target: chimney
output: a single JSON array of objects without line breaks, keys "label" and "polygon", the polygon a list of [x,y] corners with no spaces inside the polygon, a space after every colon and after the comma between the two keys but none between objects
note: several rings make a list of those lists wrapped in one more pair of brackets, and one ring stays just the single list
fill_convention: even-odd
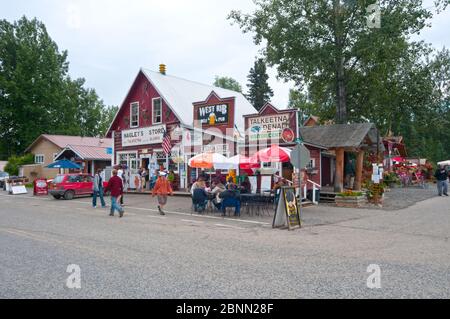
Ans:
[{"label": "chimney", "polygon": [[164,64],[160,64],[159,67],[159,72],[164,75],[166,75],[166,65]]}]

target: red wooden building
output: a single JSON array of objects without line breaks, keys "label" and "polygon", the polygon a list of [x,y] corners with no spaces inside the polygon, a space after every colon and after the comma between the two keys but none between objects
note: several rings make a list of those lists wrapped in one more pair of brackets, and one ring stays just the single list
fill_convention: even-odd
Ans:
[{"label": "red wooden building", "polygon": [[[253,112],[254,108],[241,93],[191,81],[167,75],[163,66],[158,73],[144,69],[140,69],[117,113],[106,135],[113,138],[113,165],[121,164],[128,165],[131,175],[136,174],[141,166],[152,170],[160,165],[174,170],[178,177],[181,188],[186,188],[199,173],[195,170],[191,170],[186,163],[193,155],[203,152],[213,150],[227,156],[235,155],[238,141],[244,137],[244,124],[243,115]],[[167,157],[163,152],[162,145],[163,135],[166,130],[171,135],[172,151]],[[133,176],[130,176],[131,183],[130,188],[135,188]]]}]

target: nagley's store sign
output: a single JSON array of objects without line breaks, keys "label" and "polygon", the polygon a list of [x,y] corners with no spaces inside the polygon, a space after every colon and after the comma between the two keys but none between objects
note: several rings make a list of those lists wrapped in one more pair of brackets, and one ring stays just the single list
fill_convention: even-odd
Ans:
[{"label": "nagley's store sign", "polygon": [[158,125],[150,127],[136,129],[126,130],[122,131],[122,147],[142,145],[158,144],[162,144],[164,132],[166,128],[166,125]]},{"label": "nagley's store sign", "polygon": [[295,139],[295,135],[293,131],[290,127],[291,119],[291,114],[276,114],[278,115],[273,115],[257,117],[248,119],[249,127],[248,131],[249,141],[273,140],[277,140],[281,139],[285,142],[291,142]]}]

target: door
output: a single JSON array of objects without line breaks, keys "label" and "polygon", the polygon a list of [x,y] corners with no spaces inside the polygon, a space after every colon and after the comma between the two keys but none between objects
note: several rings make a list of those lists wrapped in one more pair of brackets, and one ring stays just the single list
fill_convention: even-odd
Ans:
[{"label": "door", "polygon": [[81,186],[80,193],[85,195],[94,193],[93,192],[93,177],[89,175],[85,175],[81,176]]}]

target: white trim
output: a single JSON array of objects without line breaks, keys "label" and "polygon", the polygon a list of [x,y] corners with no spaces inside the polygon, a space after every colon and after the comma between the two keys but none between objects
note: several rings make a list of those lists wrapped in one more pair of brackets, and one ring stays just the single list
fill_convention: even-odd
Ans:
[{"label": "white trim", "polygon": [[[139,127],[139,123],[140,107],[140,103],[137,101],[135,101],[130,103],[130,128],[137,128]],[[137,105],[137,125],[133,125],[133,105]]]},{"label": "white trim", "polygon": [[112,131],[112,148],[111,161],[111,165],[113,168],[116,164],[115,163],[115,131]]},{"label": "white trim", "polygon": [[[163,123],[163,99],[160,97],[155,97],[157,98],[152,98],[152,125],[161,124]],[[155,104],[155,100],[159,100],[160,102],[160,121],[158,122],[155,121],[154,110]]]},{"label": "white trim", "polygon": [[[45,154],[35,154],[34,157],[34,163],[37,164],[45,164]],[[37,157],[42,157],[42,162],[37,162]]]}]

